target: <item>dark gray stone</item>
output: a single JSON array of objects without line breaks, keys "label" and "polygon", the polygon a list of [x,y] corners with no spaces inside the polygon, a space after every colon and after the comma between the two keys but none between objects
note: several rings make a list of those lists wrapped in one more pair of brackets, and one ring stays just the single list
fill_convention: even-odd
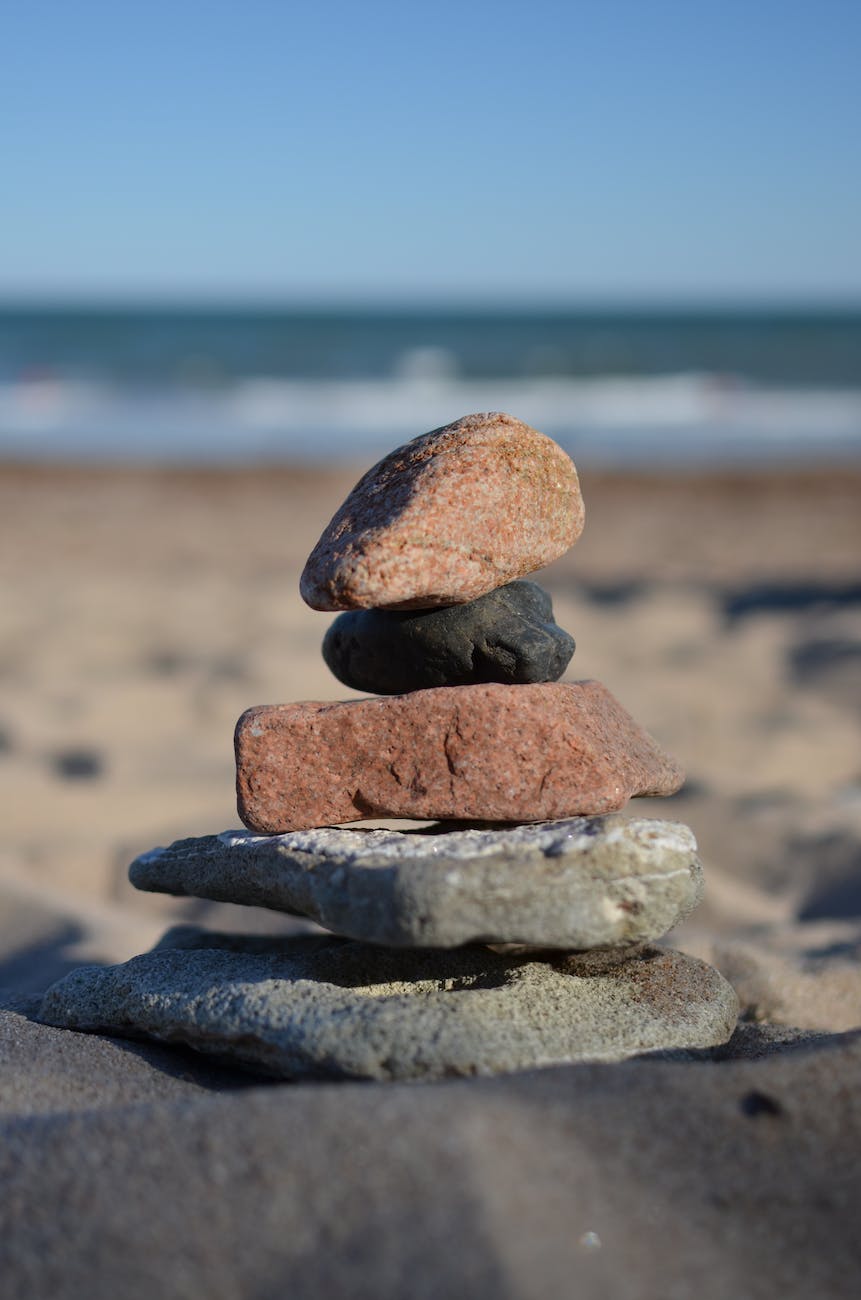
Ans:
[{"label": "dark gray stone", "polygon": [[466,604],[433,609],[404,611],[365,610],[344,612],[330,626],[323,642],[323,656],[332,673],[348,687],[373,694],[398,694],[425,688],[492,682],[511,684],[558,681],[576,649],[574,639],[554,623],[551,598],[537,583],[519,579]]}]

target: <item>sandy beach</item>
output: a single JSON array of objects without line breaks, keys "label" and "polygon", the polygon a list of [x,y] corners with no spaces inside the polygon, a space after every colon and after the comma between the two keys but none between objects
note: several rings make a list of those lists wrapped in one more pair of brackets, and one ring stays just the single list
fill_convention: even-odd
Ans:
[{"label": "sandy beach", "polygon": [[[540,577],[578,647],[566,679],[599,678],[687,769],[688,785],[672,800],[636,802],[631,812],[683,820],[695,829],[706,873],[707,900],[670,942],[715,963],[738,989],[744,1024],[723,1059],[565,1068],[502,1080],[421,1087],[261,1085],[180,1052],[52,1031],[32,1020],[39,992],[76,964],[128,959],[179,919],[221,929],[288,929],[297,923],[250,909],[137,894],[125,878],[130,859],[151,846],[236,826],[231,731],[249,705],[348,696],[319,658],[328,618],[302,605],[297,578],[313,542],[363,467],[232,470],[0,466],[0,670],[4,686],[0,716],[4,833],[0,857],[3,1123],[10,1134],[35,1123],[33,1145],[14,1148],[22,1238],[3,1237],[13,1294],[101,1294],[197,1295],[203,1258],[211,1295],[269,1295],[294,1274],[302,1294],[388,1295],[430,1262],[450,1230],[465,1250],[460,1294],[537,1295],[581,1268],[581,1295],[778,1295],[846,1295],[859,1259],[848,1228],[857,1211],[860,1116],[850,1090],[857,1079],[861,988],[861,470],[639,475],[582,472],[587,524],[581,542]],[[327,1191],[324,1168],[346,1170],[369,1190],[367,1206]],[[182,1187],[187,1274],[179,1226],[156,1203],[164,1178]],[[290,1189],[272,1179],[294,1141],[308,1180]],[[455,1282],[442,1265],[409,1294],[442,1296]],[[109,1237],[135,1247],[123,1292]],[[90,1215],[108,1234],[68,1246],[73,1227]],[[33,1262],[55,1249],[68,1260],[52,1279]],[[36,1158],[60,1142],[57,1185]],[[259,1209],[266,1203],[290,1225],[286,1245]],[[677,1249],[671,1258],[655,1241],[671,1222]],[[238,1216],[219,1238],[218,1216],[229,1201]],[[138,1178],[133,1151],[155,1134]],[[343,1282],[350,1251],[357,1261],[352,1291]],[[212,1198],[220,1177],[231,1187],[226,1203]],[[575,1121],[584,1111],[595,1119],[588,1138]],[[554,1181],[554,1144],[568,1159]],[[112,1206],[112,1176],[126,1200]],[[616,1249],[592,1248],[590,1231]]]}]

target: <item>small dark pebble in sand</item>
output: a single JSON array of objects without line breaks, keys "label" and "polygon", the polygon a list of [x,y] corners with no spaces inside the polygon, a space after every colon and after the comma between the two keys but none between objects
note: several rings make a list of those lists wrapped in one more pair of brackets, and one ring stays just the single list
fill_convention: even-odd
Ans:
[{"label": "small dark pebble in sand", "polygon": [[558,681],[576,649],[573,638],[554,623],[551,597],[537,583],[519,579],[466,604],[419,611],[362,610],[342,613],[329,628],[323,643],[323,656],[332,673],[347,686],[375,694],[397,694],[428,688],[493,682],[515,684]]},{"label": "small dark pebble in sand", "polygon": [[59,752],[52,757],[52,763],[56,775],[64,779],[77,780],[98,778],[103,774],[104,764],[101,755],[95,751],[84,749],[70,749]]},{"label": "small dark pebble in sand", "polygon": [[739,1106],[743,1114],[751,1118],[768,1117],[777,1118],[783,1115],[783,1108],[777,1100],[767,1094],[757,1090],[752,1090],[740,1098]]}]

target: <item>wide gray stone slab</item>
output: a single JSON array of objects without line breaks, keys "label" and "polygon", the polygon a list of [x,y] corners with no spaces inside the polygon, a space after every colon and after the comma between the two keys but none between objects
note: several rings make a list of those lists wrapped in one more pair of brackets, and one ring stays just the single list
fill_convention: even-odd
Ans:
[{"label": "wide gray stone slab", "polygon": [[478,946],[450,951],[392,951],[330,936],[277,938],[216,935],[185,926],[167,936],[162,947],[115,968],[84,967],[55,984],[46,994],[39,1014],[46,1023],[78,1030],[143,1036],[186,1045],[275,1077],[398,1080],[493,1074],[578,1061],[613,1061],[655,1049],[710,1046],[728,1040],[736,1023],[738,1001],[732,989],[715,970],[696,959],[667,950],[646,947],[621,960],[614,954],[560,955],[551,960],[499,953]]},{"label": "wide gray stone slab", "polygon": [[682,824],[614,815],[504,828],[429,832],[326,828],[265,837],[237,831],[183,841],[142,855],[131,864],[130,880],[139,889],[261,906],[309,917],[329,929],[365,942],[402,947],[453,947],[472,942],[515,943],[580,950],[637,943],[659,938],[694,909],[702,894],[702,873],[692,832]]}]

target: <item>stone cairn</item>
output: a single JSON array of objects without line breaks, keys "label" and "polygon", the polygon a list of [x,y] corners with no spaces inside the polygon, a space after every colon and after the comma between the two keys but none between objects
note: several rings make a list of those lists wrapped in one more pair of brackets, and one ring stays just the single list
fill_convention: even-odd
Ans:
[{"label": "stone cairn", "polygon": [[[598,681],[559,683],[575,644],[553,621],[550,597],[526,576],[559,556],[577,540],[585,520],[575,465],[555,443],[511,416],[469,416],[394,450],[361,479],[322,535],[302,574],[301,595],[315,609],[341,611],[324,638],[323,655],[337,678],[370,698],[254,707],[240,717],[235,736],[239,814],[248,830],[177,842],[139,857],[129,871],[137,888],[266,907],[310,918],[333,933],[254,938],[176,927],[154,950],[116,968],[80,968],[47,991],[41,1018],[58,1026],[175,1041],[281,1078],[415,1079],[493,1073],[579,1061],[611,1061],[652,1050],[714,1046],[730,1037],[738,1014],[735,993],[715,970],[693,958],[653,944],[697,905],[703,881],[693,834],[683,824],[619,816],[631,796],[673,794],[683,773]],[[437,824],[402,830],[342,827],[341,823],[395,817]]]}]

